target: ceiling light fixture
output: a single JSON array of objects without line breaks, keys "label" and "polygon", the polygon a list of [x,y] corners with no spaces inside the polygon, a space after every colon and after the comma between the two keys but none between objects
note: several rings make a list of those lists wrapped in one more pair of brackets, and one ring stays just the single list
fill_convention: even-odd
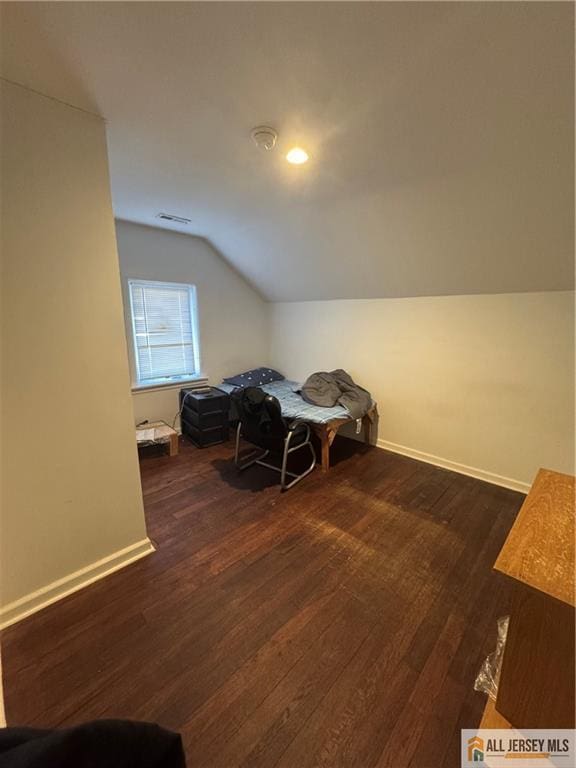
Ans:
[{"label": "ceiling light fixture", "polygon": [[307,162],[309,158],[308,153],[303,149],[299,147],[294,147],[287,153],[286,158],[288,162],[292,164],[299,165]]},{"label": "ceiling light fixture", "polygon": [[266,151],[269,151],[273,149],[276,143],[278,136],[277,132],[274,129],[267,126],[258,126],[251,131],[251,136],[257,147]]}]

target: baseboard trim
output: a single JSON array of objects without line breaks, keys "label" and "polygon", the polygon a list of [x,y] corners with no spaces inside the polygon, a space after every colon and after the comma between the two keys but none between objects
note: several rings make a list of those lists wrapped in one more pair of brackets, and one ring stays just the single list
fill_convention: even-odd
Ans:
[{"label": "baseboard trim", "polygon": [[146,538],[72,573],[65,577],[56,581],[5,606],[0,611],[0,630],[10,626],[75,592],[140,559],[156,551],[150,539]]},{"label": "baseboard trim", "polygon": [[526,494],[530,491],[531,484],[509,478],[487,471],[466,465],[413,449],[381,439],[377,439],[377,447],[412,458],[446,469],[500,486]]}]

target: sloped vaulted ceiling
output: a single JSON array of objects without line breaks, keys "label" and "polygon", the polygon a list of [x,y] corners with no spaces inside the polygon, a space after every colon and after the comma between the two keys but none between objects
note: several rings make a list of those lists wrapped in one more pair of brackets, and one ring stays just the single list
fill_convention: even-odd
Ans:
[{"label": "sloped vaulted ceiling", "polygon": [[[166,211],[193,219],[182,231],[207,237],[269,300],[405,296],[566,289],[573,285],[573,234],[574,6],[570,3],[402,3],[218,3],[23,3],[3,3],[2,76],[106,117],[114,204],[117,217],[158,226],[157,212]],[[277,128],[280,142],[272,153],[259,152],[249,140],[250,128],[263,122]],[[312,156],[307,166],[289,167],[282,155],[293,144],[302,144]]]}]

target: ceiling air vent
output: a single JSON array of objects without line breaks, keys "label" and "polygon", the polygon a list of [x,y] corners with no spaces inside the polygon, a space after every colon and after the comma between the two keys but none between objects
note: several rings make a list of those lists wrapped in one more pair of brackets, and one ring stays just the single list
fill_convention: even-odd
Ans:
[{"label": "ceiling air vent", "polygon": [[186,224],[186,225],[191,223],[190,219],[170,214],[166,213],[157,213],[157,218],[162,220],[180,224]]}]

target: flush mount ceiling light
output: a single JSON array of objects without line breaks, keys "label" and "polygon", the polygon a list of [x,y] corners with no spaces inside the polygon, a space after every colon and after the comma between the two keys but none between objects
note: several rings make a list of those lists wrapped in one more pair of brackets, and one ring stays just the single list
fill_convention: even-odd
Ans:
[{"label": "flush mount ceiling light", "polygon": [[251,136],[257,147],[266,151],[269,151],[273,149],[276,143],[278,136],[277,132],[274,129],[267,126],[258,126],[251,131]]},{"label": "flush mount ceiling light", "polygon": [[308,153],[303,149],[299,147],[294,147],[287,153],[286,158],[288,162],[292,164],[299,165],[307,162],[309,158]]}]

